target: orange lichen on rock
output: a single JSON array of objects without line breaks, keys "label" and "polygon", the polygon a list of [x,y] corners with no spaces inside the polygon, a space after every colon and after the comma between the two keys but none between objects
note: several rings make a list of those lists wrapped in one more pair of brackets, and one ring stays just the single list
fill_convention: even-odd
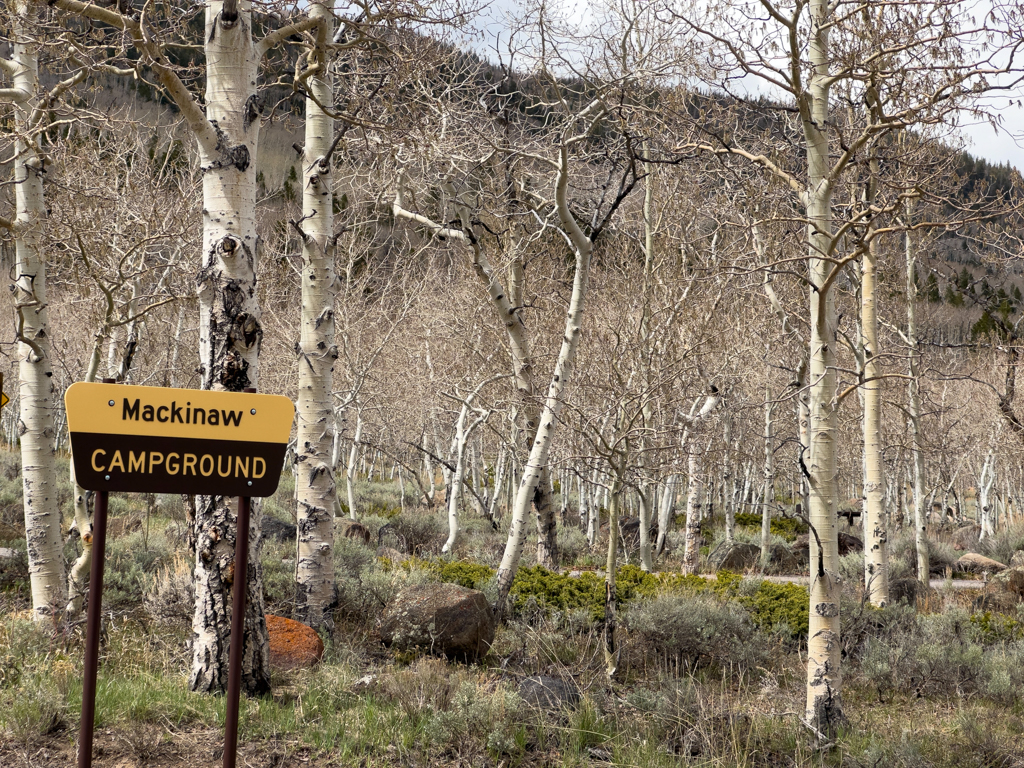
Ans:
[{"label": "orange lichen on rock", "polygon": [[280,670],[291,670],[315,666],[323,658],[324,645],[320,637],[312,628],[291,619],[267,614],[266,619],[269,637],[269,658],[271,667]]}]

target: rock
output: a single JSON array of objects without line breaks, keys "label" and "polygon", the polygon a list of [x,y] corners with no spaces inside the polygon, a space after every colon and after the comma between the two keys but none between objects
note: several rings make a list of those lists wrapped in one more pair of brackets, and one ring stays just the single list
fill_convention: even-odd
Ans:
[{"label": "rock", "polygon": [[315,666],[323,657],[324,645],[320,637],[312,628],[291,619],[267,614],[266,619],[269,636],[269,658],[271,667],[280,670],[292,670]]},{"label": "rock", "polygon": [[6,523],[0,521],[0,541],[9,542],[25,538],[25,530],[23,526],[19,528],[19,527]]},{"label": "rock", "polygon": [[296,538],[296,526],[290,523],[284,522],[270,516],[264,516],[262,523],[262,530],[265,538],[272,538],[281,541],[294,541]]},{"label": "rock", "polygon": [[994,575],[989,582],[989,586],[994,589],[1001,589],[1015,594],[1019,597],[1024,597],[1024,566],[1008,568]]},{"label": "rock", "polygon": [[370,542],[370,532],[365,526],[358,522],[344,519],[339,519],[336,523],[335,531],[337,536],[348,538],[361,541],[368,546]]},{"label": "rock", "polygon": [[959,551],[965,551],[970,549],[978,544],[980,535],[980,526],[976,524],[971,524],[958,529],[951,535],[951,542],[954,548]]},{"label": "rock", "polygon": [[376,553],[377,558],[386,558],[396,565],[404,561],[408,560],[410,556],[391,547],[384,546],[379,548]]},{"label": "rock", "polygon": [[863,551],[864,548],[862,540],[855,536],[840,532],[838,535],[838,550],[839,556],[844,556],[852,552],[856,552]]},{"label": "rock", "polygon": [[575,707],[580,698],[579,690],[574,682],[542,675],[524,678],[519,684],[518,695],[525,702],[534,706],[547,709],[563,709]]},{"label": "rock", "polygon": [[726,570],[737,572],[742,572],[757,566],[760,558],[760,548],[752,544],[739,543],[735,542],[731,544],[724,543],[718,546],[709,556],[709,564],[713,571]]},{"label": "rock", "polygon": [[791,574],[801,569],[801,560],[790,548],[783,544],[779,543],[775,543],[770,546],[769,553],[769,567],[773,572],[785,574]]},{"label": "rock", "polygon": [[[859,538],[839,531],[838,536],[838,552],[840,556],[844,556],[852,552],[863,551],[863,543]],[[809,558],[810,534],[801,534],[794,542],[792,546],[792,550],[798,557]]]},{"label": "rock", "polygon": [[983,609],[1005,611],[1012,611],[1024,597],[1024,567],[1011,567],[994,575],[985,587],[978,608]]},{"label": "rock", "polygon": [[405,587],[387,608],[381,620],[380,631],[384,644],[397,650],[410,650],[416,648],[458,659],[474,660],[486,654],[493,642],[495,631],[495,617],[487,600],[482,592],[453,584],[425,584]]},{"label": "rock", "polygon": [[970,552],[965,554],[957,560],[954,566],[954,570],[975,573],[981,573],[986,572],[990,574],[994,574],[1006,570],[1007,566],[990,558],[984,556],[977,553]]},{"label": "rock", "polygon": [[349,692],[356,694],[368,693],[374,691],[378,686],[378,679],[376,675],[369,674],[362,677],[349,687]]},{"label": "rock", "polygon": [[1012,568],[1024,568],[1024,550],[1016,550],[1011,557],[1009,565]]}]

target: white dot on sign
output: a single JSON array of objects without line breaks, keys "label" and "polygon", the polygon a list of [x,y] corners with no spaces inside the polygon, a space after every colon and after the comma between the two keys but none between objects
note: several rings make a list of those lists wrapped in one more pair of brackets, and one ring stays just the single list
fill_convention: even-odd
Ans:
[{"label": "white dot on sign", "polygon": [[115,401],[113,400],[109,400],[108,403],[108,405],[112,407],[115,405]]},{"label": "white dot on sign", "polygon": [[252,481],[247,481],[247,485],[250,486],[252,486]]},{"label": "white dot on sign", "polygon": [[105,475],[105,477],[104,479],[108,481],[110,480],[110,475]]},{"label": "white dot on sign", "polygon": [[251,409],[250,413],[253,415],[257,414],[256,413],[256,409]]}]

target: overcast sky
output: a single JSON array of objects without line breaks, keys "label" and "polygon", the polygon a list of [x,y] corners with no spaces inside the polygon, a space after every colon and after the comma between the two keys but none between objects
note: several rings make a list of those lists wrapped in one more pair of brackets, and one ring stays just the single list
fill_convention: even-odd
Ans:
[{"label": "overcast sky", "polygon": [[[968,115],[962,115],[961,131],[971,154],[993,163],[1009,163],[1024,174],[1024,107],[1020,106],[1020,99],[1024,99],[1024,87],[1014,98],[1000,97],[989,102],[989,109],[1000,117],[1001,123],[997,132],[989,122],[976,122]],[[524,6],[523,0],[491,0],[475,26],[475,33],[466,40],[472,48],[492,62],[497,62],[496,46],[507,44],[508,34],[507,16]],[[548,7],[559,6],[564,14],[578,24],[582,33],[593,18],[592,8],[595,3],[600,4],[603,0],[548,0]],[[979,0],[979,7],[987,5],[987,0]]]}]

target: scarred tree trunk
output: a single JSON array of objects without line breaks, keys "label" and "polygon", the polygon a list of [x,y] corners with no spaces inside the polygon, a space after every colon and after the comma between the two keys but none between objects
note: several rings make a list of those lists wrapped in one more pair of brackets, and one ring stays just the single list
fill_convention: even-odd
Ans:
[{"label": "scarred tree trunk", "polygon": [[54,400],[45,266],[41,230],[47,214],[43,187],[44,159],[25,138],[32,134],[40,92],[38,65],[38,44],[32,29],[33,4],[17,2],[12,28],[13,58],[3,62],[4,72],[9,74],[13,87],[3,89],[0,97],[14,102],[15,145],[14,182],[16,217],[12,225],[16,254],[16,270],[12,287],[16,316],[20,419],[18,424],[21,446],[25,522],[33,616],[36,621],[52,620],[65,606],[65,568],[62,551],[61,520],[57,499],[54,447]]},{"label": "scarred tree trunk", "polygon": [[[260,124],[259,96],[256,88],[260,56],[251,37],[251,12],[248,3],[239,3],[234,20],[222,12],[226,3],[212,0],[207,7],[205,32],[207,68],[206,117],[218,136],[216,146],[200,141],[204,207],[202,264],[196,279],[200,310],[200,357],[203,389],[237,391],[258,386],[258,358],[263,334],[256,292],[257,236],[255,222],[256,174],[255,162]],[[261,505],[253,503],[248,574],[234,573],[236,500],[223,497],[200,496],[196,500],[196,556],[194,576],[196,603],[193,621],[192,667],[188,685],[192,691],[217,692],[226,689],[230,628],[231,585],[236,577],[248,579],[243,659],[243,689],[249,694],[263,694],[270,690],[267,628],[264,617],[261,556]]]},{"label": "scarred tree trunk", "polygon": [[332,398],[333,366],[338,353],[334,343],[334,309],[335,287],[333,229],[333,182],[329,155],[334,133],[334,122],[320,106],[333,104],[333,83],[327,49],[331,37],[333,0],[310,5],[309,15],[321,21],[308,65],[319,68],[306,82],[309,89],[305,107],[305,141],[303,151],[303,189],[301,309],[299,353],[296,462],[297,530],[296,593],[292,617],[316,629],[331,626],[329,610],[334,601],[334,508],[337,494],[332,457],[334,422]]}]

